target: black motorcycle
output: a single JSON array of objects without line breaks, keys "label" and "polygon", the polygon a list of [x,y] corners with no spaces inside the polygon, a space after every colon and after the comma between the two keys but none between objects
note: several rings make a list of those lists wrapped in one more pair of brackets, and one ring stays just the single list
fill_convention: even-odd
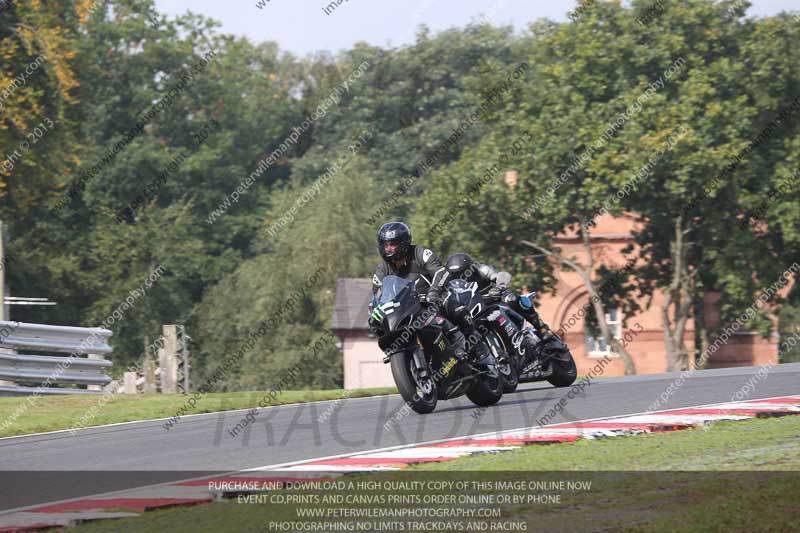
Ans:
[{"label": "black motorcycle", "polygon": [[395,276],[386,276],[382,281],[381,291],[373,300],[369,322],[379,335],[378,344],[385,354],[384,363],[390,363],[394,380],[404,401],[417,413],[426,414],[434,410],[439,400],[448,400],[465,394],[475,405],[488,406],[498,403],[503,393],[503,383],[494,354],[489,354],[480,361],[458,360],[446,340],[446,320],[432,307],[422,306],[424,298],[417,294],[414,282]]},{"label": "black motorcycle", "polygon": [[[490,289],[484,296],[487,306],[474,319],[479,328],[486,329],[494,334],[485,336],[496,358],[506,364],[500,365],[504,380],[504,393],[514,392],[520,382],[549,381],[554,387],[565,387],[570,385],[577,379],[577,369],[572,355],[567,345],[556,335],[544,343],[542,334],[533,326],[525,326],[525,319],[502,300],[498,292]],[[532,299],[534,292],[526,296]]]},{"label": "black motorcycle", "polygon": [[[496,306],[491,304],[484,294],[479,291],[477,283],[454,278],[446,284],[447,293],[443,303],[449,315],[460,322],[464,320],[460,315],[469,314],[474,325],[475,335],[479,335],[487,344],[497,363],[497,367],[503,379],[503,392],[513,392],[518,386],[518,362],[512,350],[506,350],[506,344],[501,336],[506,333],[498,329],[492,321],[488,318],[491,312]],[[481,339],[468,339],[468,342],[473,343]]]}]

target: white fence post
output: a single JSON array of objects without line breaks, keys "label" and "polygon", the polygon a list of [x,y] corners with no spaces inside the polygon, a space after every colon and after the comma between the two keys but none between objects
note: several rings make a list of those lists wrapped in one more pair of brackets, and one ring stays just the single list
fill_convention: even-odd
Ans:
[{"label": "white fence post", "polygon": [[136,384],[137,378],[137,372],[124,372],[124,386],[123,390],[124,394],[134,395],[137,394],[137,388]]},{"label": "white fence post", "polygon": [[164,340],[164,345],[163,349],[159,350],[159,365],[161,369],[160,375],[161,381],[161,394],[173,394],[177,393],[177,380],[178,360],[180,349],[176,325],[164,325],[162,329]]}]

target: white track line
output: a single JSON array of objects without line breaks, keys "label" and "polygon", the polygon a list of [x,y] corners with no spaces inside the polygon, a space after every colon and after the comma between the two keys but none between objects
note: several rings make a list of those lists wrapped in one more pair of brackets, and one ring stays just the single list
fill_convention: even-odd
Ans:
[{"label": "white track line", "polygon": [[[251,407],[233,410],[225,410],[206,413],[201,413],[182,415],[180,419],[205,416],[212,416],[224,413],[230,413],[245,412],[255,408],[260,411],[264,411],[273,408],[318,404],[346,401],[371,400],[378,398],[386,398],[394,396],[399,396],[399,394],[390,394],[386,395],[368,396],[354,398],[344,398],[329,400],[320,400],[308,402],[302,402],[282,404],[263,407]],[[158,422],[172,419],[175,415],[166,418],[146,419],[105,424],[74,429],[74,433],[89,430],[135,424],[143,424],[149,422]],[[58,430],[3,437],[0,437],[0,441],[12,439],[19,439],[30,437],[48,435],[54,435],[60,433],[72,433],[70,429]],[[179,421],[174,427],[179,427]]]},{"label": "white track line", "polygon": [[[291,467],[302,466],[311,467],[288,471],[290,473],[303,471],[322,472],[333,472],[334,468],[321,465],[308,465],[309,462],[320,462],[328,460],[346,458],[361,455],[392,451],[419,446],[438,444],[458,440],[473,440],[489,438],[499,439],[503,436],[511,437],[516,434],[540,428],[523,427],[514,429],[426,441],[410,444],[398,445],[376,449],[268,465],[244,470],[238,470],[172,481],[146,486],[100,494],[105,497],[122,494],[135,490],[168,486],[180,483],[215,478],[243,476],[249,473],[273,471],[277,474]],[[607,416],[545,426],[541,426],[541,429],[555,433],[558,425],[605,421],[625,417],[655,414],[684,409],[713,408],[728,404],[726,402],[714,403],[653,411]],[[87,495],[79,497],[32,505],[15,509],[0,511],[0,516],[6,515],[40,507],[73,502],[96,497],[101,495]],[[756,398],[752,400],[767,400],[795,396],[790,393],[785,393],[778,396]],[[558,431],[558,434],[571,434],[566,431]],[[371,467],[361,467],[361,471],[366,471]],[[366,397],[354,399],[370,399],[376,397]],[[394,468],[384,468],[383,469],[394,470]],[[339,467],[345,469],[350,467]]]},{"label": "white track line", "polygon": [[[246,471],[261,471],[299,465],[312,461],[320,461],[352,457],[356,455],[389,451],[418,446],[423,446],[442,443],[457,440],[469,440],[483,438],[498,438],[526,431],[542,429],[566,434],[569,428],[559,431],[558,425],[605,421],[627,416],[632,416],[654,414],[682,409],[691,409],[717,407],[728,402],[719,402],[717,403],[667,409],[656,411],[650,411],[601,417],[537,427],[528,426],[512,429],[478,434],[444,438],[411,444],[397,445],[365,451],[355,452],[275,464],[250,469]],[[758,400],[780,398],[792,396],[792,394],[786,393],[779,396],[756,398]]]}]

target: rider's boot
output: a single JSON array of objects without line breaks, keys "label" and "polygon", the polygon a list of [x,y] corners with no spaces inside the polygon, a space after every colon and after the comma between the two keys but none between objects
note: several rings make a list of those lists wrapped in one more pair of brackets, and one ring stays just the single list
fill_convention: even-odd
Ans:
[{"label": "rider's boot", "polygon": [[487,343],[482,338],[478,341],[470,346],[469,351],[473,361],[480,361],[486,357],[490,354],[490,350]]},{"label": "rider's boot", "polygon": [[537,355],[542,346],[542,340],[541,333],[539,333],[535,327],[526,327],[523,331],[524,337],[524,341],[526,348],[526,354],[530,354],[528,358],[529,359]]},{"label": "rider's boot", "polygon": [[529,298],[523,296],[516,301],[516,311],[526,319],[536,329],[534,334],[544,345],[552,340],[557,338],[550,328],[541,318],[534,308]]},{"label": "rider's boot", "polygon": [[466,346],[472,361],[480,361],[490,354],[489,346],[482,336],[477,332],[472,324],[462,329],[466,329],[465,333],[466,335]]},{"label": "rider's boot", "polygon": [[472,362],[476,362],[481,360],[488,356],[490,352],[488,345],[483,336],[477,330],[473,319],[468,313],[463,313],[458,318],[456,323],[464,334],[466,338],[466,348],[468,351]]},{"label": "rider's boot", "polygon": [[464,335],[457,326],[454,326],[447,331],[446,337],[447,341],[455,356],[459,361],[468,360],[469,358],[469,354],[466,348],[466,339]]}]

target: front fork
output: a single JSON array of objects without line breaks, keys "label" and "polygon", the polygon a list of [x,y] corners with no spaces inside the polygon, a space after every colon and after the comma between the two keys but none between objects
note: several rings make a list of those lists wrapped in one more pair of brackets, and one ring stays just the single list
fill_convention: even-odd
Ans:
[{"label": "front fork", "polygon": [[428,372],[429,367],[423,349],[420,347],[418,347],[414,350],[413,355],[414,363],[419,373],[420,377],[428,377],[429,371]]}]

